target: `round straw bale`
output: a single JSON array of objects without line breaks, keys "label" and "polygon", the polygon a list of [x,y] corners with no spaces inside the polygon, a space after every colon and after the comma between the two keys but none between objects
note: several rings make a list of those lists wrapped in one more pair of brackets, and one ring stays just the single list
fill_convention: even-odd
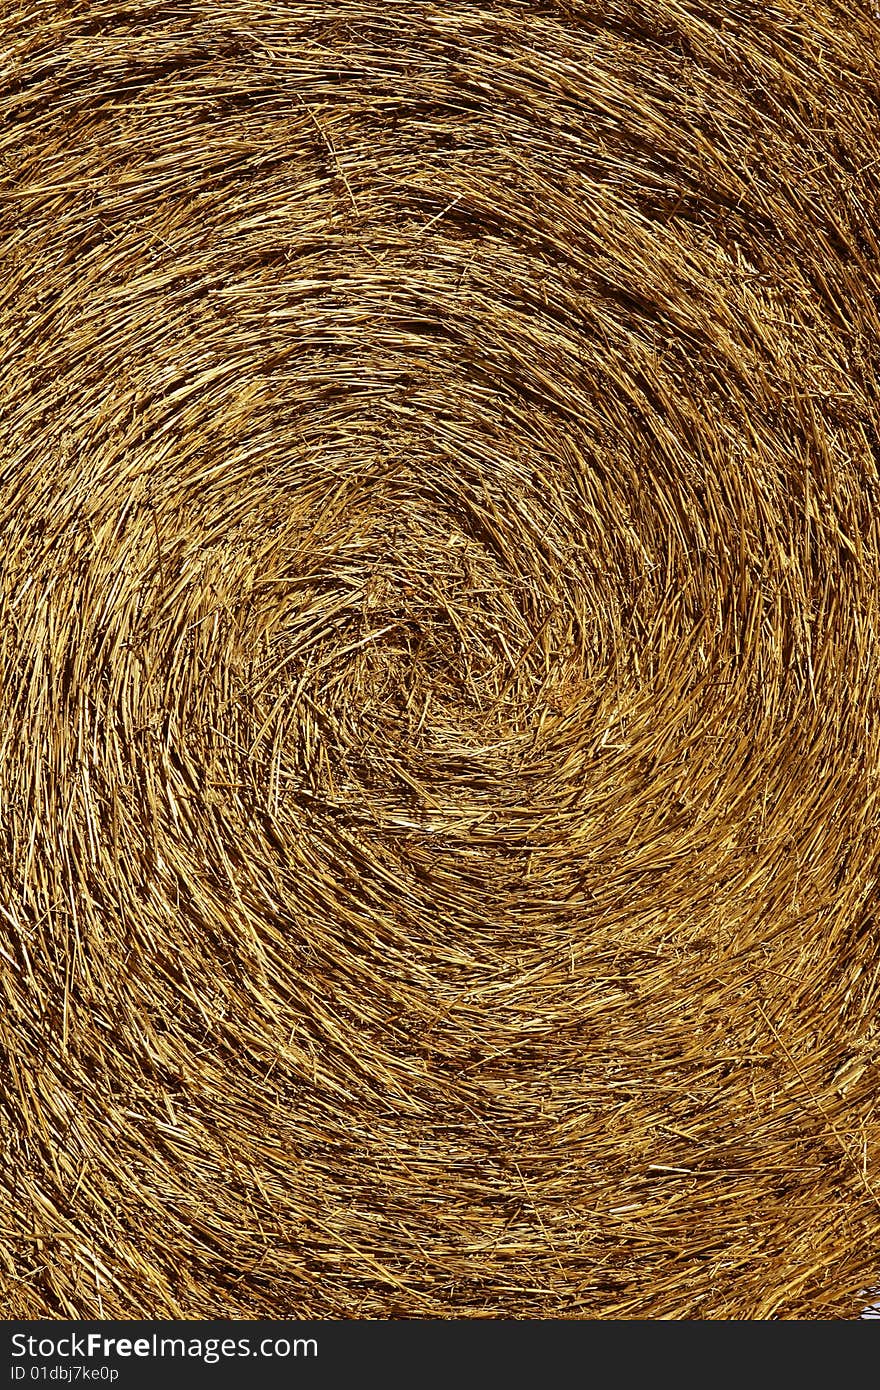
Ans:
[{"label": "round straw bale", "polygon": [[868,0],[681,0],[317,3],[18,0],[0,16],[0,1266],[3,1310],[16,1317],[852,1317],[880,1266],[878,878],[880,874],[880,19]]}]

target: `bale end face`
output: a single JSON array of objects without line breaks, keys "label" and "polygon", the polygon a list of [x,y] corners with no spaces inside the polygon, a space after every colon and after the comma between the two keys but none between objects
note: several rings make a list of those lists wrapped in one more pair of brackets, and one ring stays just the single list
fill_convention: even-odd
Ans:
[{"label": "bale end face", "polygon": [[199,7],[26,4],[0,18],[0,652],[0,1063],[3,1067],[0,1286],[11,1317],[852,1317],[878,1278],[878,611],[879,21],[869,4],[737,6],[511,4],[294,6],[213,0]]}]

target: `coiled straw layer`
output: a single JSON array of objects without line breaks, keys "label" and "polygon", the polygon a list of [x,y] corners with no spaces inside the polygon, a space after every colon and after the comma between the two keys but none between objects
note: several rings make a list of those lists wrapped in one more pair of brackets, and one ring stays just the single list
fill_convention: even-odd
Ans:
[{"label": "coiled straw layer", "polygon": [[1,1281],[8,1316],[850,1316],[880,1266],[878,1040],[878,468],[880,464],[880,20],[865,0],[457,3],[19,3],[0,16],[0,644]]}]

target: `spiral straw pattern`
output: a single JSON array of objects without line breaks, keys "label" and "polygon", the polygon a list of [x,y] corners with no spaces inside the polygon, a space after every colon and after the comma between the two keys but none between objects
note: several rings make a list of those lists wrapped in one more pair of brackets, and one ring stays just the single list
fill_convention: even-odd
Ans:
[{"label": "spiral straw pattern", "polygon": [[0,17],[0,1070],[0,1288],[8,1317],[850,1317],[880,1271],[878,1059],[880,264],[880,17],[865,0],[458,3],[19,2]]}]

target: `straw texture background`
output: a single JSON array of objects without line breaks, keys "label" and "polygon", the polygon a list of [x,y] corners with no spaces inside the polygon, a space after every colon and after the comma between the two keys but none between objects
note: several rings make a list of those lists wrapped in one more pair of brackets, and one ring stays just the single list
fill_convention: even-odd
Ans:
[{"label": "straw texture background", "polygon": [[850,1317],[880,1273],[878,539],[880,444],[880,16],[866,1],[399,2],[2,3],[0,45],[0,1296],[6,1316]]}]

